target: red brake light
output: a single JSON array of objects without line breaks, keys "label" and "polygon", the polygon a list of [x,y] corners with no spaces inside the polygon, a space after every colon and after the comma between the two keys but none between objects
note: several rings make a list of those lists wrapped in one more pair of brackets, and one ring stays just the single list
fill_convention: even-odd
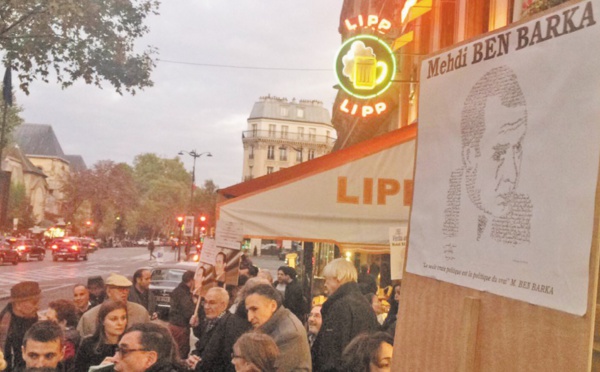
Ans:
[{"label": "red brake light", "polygon": [[77,245],[72,245],[72,247],[71,248],[76,251],[79,249]]},{"label": "red brake light", "polygon": [[16,248],[19,250],[25,250],[25,246],[23,245],[21,245]]},{"label": "red brake light", "polygon": [[52,248],[53,249],[57,249],[58,247],[56,244],[52,245],[51,249]]}]

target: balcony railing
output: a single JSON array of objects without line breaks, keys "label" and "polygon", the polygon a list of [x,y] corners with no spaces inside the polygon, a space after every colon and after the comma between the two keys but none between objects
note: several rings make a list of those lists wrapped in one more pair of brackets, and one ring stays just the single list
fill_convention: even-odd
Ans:
[{"label": "balcony railing", "polygon": [[298,141],[308,142],[312,143],[329,144],[333,144],[336,139],[330,136],[319,135],[308,133],[290,132],[262,130],[250,130],[242,132],[242,139],[271,139],[275,140]]}]

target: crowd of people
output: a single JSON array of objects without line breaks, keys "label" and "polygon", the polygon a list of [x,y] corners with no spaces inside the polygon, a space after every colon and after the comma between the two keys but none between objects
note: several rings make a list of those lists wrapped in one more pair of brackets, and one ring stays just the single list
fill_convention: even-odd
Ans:
[{"label": "crowd of people", "polygon": [[[297,280],[295,269],[285,266],[279,267],[275,281],[269,270],[260,270],[251,264],[242,266],[240,285],[234,293],[221,287],[212,287],[201,296],[201,288],[197,288],[193,272],[187,271],[182,275],[181,282],[172,293],[168,321],[158,319],[155,297],[149,288],[151,272],[147,269],[141,269],[132,274],[132,281],[122,275],[111,273],[105,281],[100,277],[89,278],[88,283],[74,285],[72,299],[54,299],[42,313],[39,308],[42,293],[38,282],[26,281],[14,285],[10,292],[10,302],[0,313],[0,371],[50,371],[73,372],[102,371],[139,372],[228,371],[244,372],[329,371],[390,371],[399,288],[395,287],[389,299],[390,307],[389,315],[384,318],[376,281],[359,274],[353,264],[343,259],[335,259],[325,266],[323,272],[328,298],[323,302],[310,303]],[[191,333],[197,341],[190,346]]]}]

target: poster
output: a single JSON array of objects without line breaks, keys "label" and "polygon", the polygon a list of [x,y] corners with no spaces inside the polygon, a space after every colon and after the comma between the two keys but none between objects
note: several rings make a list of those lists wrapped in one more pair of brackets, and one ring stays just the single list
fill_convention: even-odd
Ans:
[{"label": "poster", "polygon": [[188,237],[192,237],[194,234],[194,216],[185,216],[185,218],[183,228],[183,236]]},{"label": "poster", "polygon": [[200,256],[199,263],[195,278],[197,285],[201,283],[203,287],[199,294],[203,295],[211,288],[216,286],[228,288],[238,286],[239,266],[241,259],[240,240],[237,244],[237,248],[230,248],[235,246],[232,241],[233,237],[236,236],[237,227],[235,223],[230,223],[225,227],[226,233],[219,235],[220,225],[217,229],[216,238],[226,236],[227,238],[223,240],[218,240],[210,238],[205,238]]},{"label": "poster", "polygon": [[576,4],[493,33],[422,61],[418,141],[413,206],[411,214],[407,268],[408,272],[578,315],[585,314],[587,304],[589,256],[592,242],[594,210],[600,148],[600,47],[599,3],[590,1]]},{"label": "poster", "polygon": [[391,280],[398,280],[402,279],[405,261],[407,238],[407,233],[408,229],[406,225],[399,227],[390,227],[389,232],[390,252]]}]

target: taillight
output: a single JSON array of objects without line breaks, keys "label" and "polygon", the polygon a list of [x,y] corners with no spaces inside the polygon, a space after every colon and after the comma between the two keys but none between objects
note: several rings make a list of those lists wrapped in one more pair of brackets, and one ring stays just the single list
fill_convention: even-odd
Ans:
[{"label": "taillight", "polygon": [[55,244],[51,246],[52,249],[56,249],[59,247]]},{"label": "taillight", "polygon": [[79,249],[77,245],[74,245],[70,248],[73,248],[71,249],[77,251]]},{"label": "taillight", "polygon": [[23,251],[21,250],[25,250],[26,247],[23,245],[19,246],[18,245],[17,249]]}]

